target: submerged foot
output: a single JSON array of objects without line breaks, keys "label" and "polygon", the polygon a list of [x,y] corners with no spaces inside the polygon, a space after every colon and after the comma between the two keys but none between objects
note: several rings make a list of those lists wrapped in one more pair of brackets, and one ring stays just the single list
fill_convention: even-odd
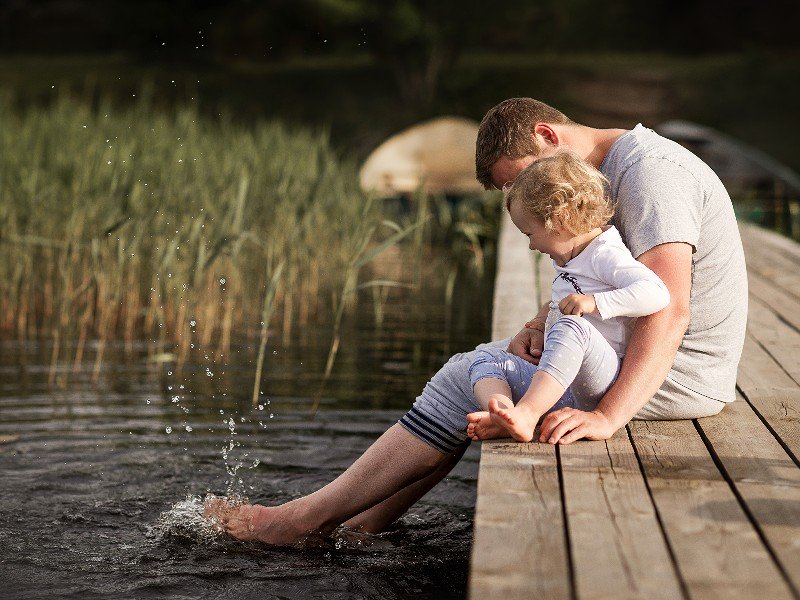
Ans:
[{"label": "submerged foot", "polygon": [[493,421],[488,411],[480,411],[467,414],[468,425],[467,428],[467,434],[473,441],[477,441],[507,437],[509,436],[507,430]]},{"label": "submerged foot", "polygon": [[496,399],[492,398],[489,402],[489,412],[490,418],[494,424],[505,432],[504,435],[509,435],[516,440],[522,442],[529,442],[533,440],[534,431],[538,422],[539,416],[521,407],[510,407],[502,406]]},{"label": "submerged foot", "polygon": [[204,517],[210,520],[220,529],[235,539],[243,541],[256,541],[270,545],[287,546],[300,544],[306,541],[313,532],[302,527],[293,516],[291,508],[287,508],[287,504],[271,507],[254,504],[240,504],[228,502],[223,498],[212,497],[204,503]]}]

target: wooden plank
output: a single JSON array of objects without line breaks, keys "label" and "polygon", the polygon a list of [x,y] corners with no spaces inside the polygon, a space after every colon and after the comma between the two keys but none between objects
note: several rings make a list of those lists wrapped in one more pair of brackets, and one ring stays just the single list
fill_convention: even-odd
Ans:
[{"label": "wooden plank", "polygon": [[751,297],[749,306],[748,325],[748,333],[765,350],[796,384],[800,384],[800,341],[800,333],[781,320],[766,304],[755,298]]},{"label": "wooden plank", "polygon": [[534,265],[531,251],[528,249],[525,236],[518,231],[511,221],[508,212],[504,208],[498,243],[498,266],[495,283],[493,305],[492,339],[497,340],[515,335],[527,321],[535,316],[540,306],[535,288]]},{"label": "wooden plank", "polygon": [[748,244],[748,247],[764,247],[769,249],[772,253],[780,255],[790,260],[800,261],[800,244],[789,238],[776,232],[771,231],[752,223],[741,221],[738,223],[743,243]]},{"label": "wooden plank", "polygon": [[800,458],[800,389],[775,360],[748,334],[745,340],[743,357],[740,363],[737,378],[737,385],[748,401],[775,432],[796,459]]},{"label": "wooden plank", "polygon": [[775,233],[750,225],[740,226],[748,270],[750,294],[768,305],[797,327],[800,320],[793,321],[791,317],[800,309],[800,244]]},{"label": "wooden plank", "polygon": [[776,313],[780,315],[786,322],[797,330],[800,330],[800,300],[777,287],[770,281],[750,270],[748,273],[748,278],[750,295],[758,299]]},{"label": "wooden plank", "polygon": [[732,402],[718,416],[697,420],[698,425],[712,446],[718,460],[773,553],[789,580],[795,594],[800,595],[800,510],[800,469],[793,461],[759,419],[746,402]]},{"label": "wooden plank", "polygon": [[746,263],[749,277],[758,276],[768,282],[771,287],[776,288],[796,299],[800,299],[800,272],[798,272],[800,265],[796,264],[793,260],[776,258],[770,255],[768,249],[755,247],[746,249]]},{"label": "wooden plank", "polygon": [[791,591],[732,491],[718,469],[691,421],[667,421],[655,422],[633,421],[628,426],[646,476],[651,493],[683,581],[691,597],[709,599],[792,598]]},{"label": "wooden plank", "polygon": [[745,228],[740,228],[747,266],[749,271],[754,272],[771,281],[773,285],[800,299],[800,245],[788,238],[753,226]]},{"label": "wooden plank", "polygon": [[682,596],[678,578],[626,430],[622,428],[608,441],[584,442],[560,447],[561,464],[567,520],[572,552],[576,593],[580,600],[598,598],[673,598]]},{"label": "wooden plank", "polygon": [[571,597],[571,587],[555,448],[549,445],[494,441],[483,442],[479,473],[470,579],[470,597],[474,599],[558,599]]},{"label": "wooden plank", "polygon": [[752,390],[793,389],[798,387],[796,383],[762,346],[757,341],[749,331],[745,337],[742,355],[737,372],[737,384],[744,390]]},{"label": "wooden plank", "polygon": [[[526,599],[533,598],[553,599],[571,598],[572,592],[556,454],[553,446],[499,441],[483,442],[480,462],[470,574],[470,598]],[[498,249],[498,262],[493,309],[493,339],[501,339],[515,334],[538,310],[543,292],[538,288],[534,270],[538,265],[527,246],[526,238],[514,226],[504,210]]]}]

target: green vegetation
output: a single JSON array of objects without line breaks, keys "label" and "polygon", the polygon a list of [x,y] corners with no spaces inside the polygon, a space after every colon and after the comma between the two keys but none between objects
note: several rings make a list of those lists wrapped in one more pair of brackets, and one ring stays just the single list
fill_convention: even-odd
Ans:
[{"label": "green vegetation", "polygon": [[[48,106],[19,110],[8,97],[0,105],[0,328],[23,339],[46,335],[54,340],[53,363],[71,360],[80,365],[87,340],[100,340],[95,364],[99,367],[107,340],[150,340],[154,356],[172,353],[184,358],[195,344],[227,356],[235,332],[261,339],[261,358],[270,320],[278,319],[285,339],[298,321],[305,327],[319,318],[339,321],[360,288],[393,285],[370,268],[379,254],[426,224],[412,214],[396,214],[389,205],[367,197],[358,189],[356,163],[339,158],[325,132],[289,129],[277,122],[258,121],[246,127],[223,119],[204,118],[189,104],[167,111],[152,109],[152,91],[143,90],[133,105],[120,109],[103,100],[94,108],[63,95]],[[477,199],[461,208],[437,213],[458,236],[455,246],[474,257],[481,254],[469,248],[492,234],[491,215],[496,203]],[[65,356],[65,339],[79,340],[73,356]],[[431,233],[413,238],[427,244]],[[387,296],[373,293],[379,305]]]}]

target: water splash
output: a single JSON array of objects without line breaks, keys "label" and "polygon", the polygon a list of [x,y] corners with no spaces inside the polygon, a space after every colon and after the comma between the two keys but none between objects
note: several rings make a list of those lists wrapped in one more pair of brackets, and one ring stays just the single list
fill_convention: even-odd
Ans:
[{"label": "water splash", "polygon": [[169,509],[161,514],[156,522],[147,533],[148,537],[160,540],[171,538],[179,538],[202,544],[208,544],[217,542],[224,538],[222,533],[212,520],[206,519],[203,515],[204,502],[214,496],[207,496],[205,500],[198,495],[189,495],[186,499],[177,502]]}]

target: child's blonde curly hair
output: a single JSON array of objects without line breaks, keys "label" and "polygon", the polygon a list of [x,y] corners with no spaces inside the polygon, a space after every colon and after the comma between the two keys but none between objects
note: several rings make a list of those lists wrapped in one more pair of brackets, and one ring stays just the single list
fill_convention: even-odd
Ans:
[{"label": "child's blonde curly hair", "polygon": [[613,205],[606,191],[607,180],[599,171],[570,151],[563,150],[550,157],[538,159],[519,174],[508,191],[506,197],[506,208],[517,202],[530,214],[542,220],[547,231],[553,231],[560,227],[575,235],[587,232],[608,222],[614,211]]}]

